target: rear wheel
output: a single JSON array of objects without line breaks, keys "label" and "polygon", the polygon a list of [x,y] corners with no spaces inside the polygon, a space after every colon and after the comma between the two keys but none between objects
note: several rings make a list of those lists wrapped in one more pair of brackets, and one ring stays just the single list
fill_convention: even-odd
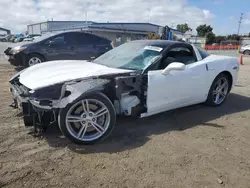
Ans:
[{"label": "rear wheel", "polygon": [[212,106],[218,106],[222,104],[226,99],[230,89],[230,85],[231,85],[230,81],[227,75],[225,74],[219,74],[215,79],[212,84],[210,88],[209,93],[207,99],[205,103]]},{"label": "rear wheel", "polygon": [[61,131],[64,135],[66,137],[73,142],[77,144],[92,144],[108,136],[112,131],[115,125],[116,121],[116,115],[114,107],[110,100],[104,95],[100,93],[90,94],[91,95],[81,97],[74,102],[70,104],[68,104],[65,108],[60,111],[59,116],[59,127]]}]

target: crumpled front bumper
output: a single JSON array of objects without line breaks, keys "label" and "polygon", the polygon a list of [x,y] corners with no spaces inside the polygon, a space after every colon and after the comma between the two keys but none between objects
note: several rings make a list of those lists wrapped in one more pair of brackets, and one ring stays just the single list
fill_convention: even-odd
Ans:
[{"label": "crumpled front bumper", "polygon": [[28,102],[27,98],[21,97],[20,94],[22,91],[20,91],[20,89],[14,85],[11,85],[10,87],[10,91],[12,95],[12,97],[14,101],[15,102],[17,107],[20,109],[21,109],[22,103],[28,103]]},{"label": "crumpled front bumper", "polygon": [[9,61],[11,65],[16,66],[25,66],[26,59],[26,55],[25,54],[21,52],[16,54],[12,54],[11,52],[11,48],[7,48],[4,52],[5,55],[8,56],[8,61]]}]

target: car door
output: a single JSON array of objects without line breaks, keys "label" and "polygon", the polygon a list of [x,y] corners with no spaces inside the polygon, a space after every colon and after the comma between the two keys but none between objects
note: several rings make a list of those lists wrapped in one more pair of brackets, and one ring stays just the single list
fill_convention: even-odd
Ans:
[{"label": "car door", "polygon": [[76,47],[74,39],[71,33],[64,33],[52,37],[46,40],[43,45],[43,50],[42,50],[45,56],[46,60],[74,60],[76,55]]},{"label": "car door", "polygon": [[[187,44],[179,44],[169,49],[165,56],[162,60],[161,64],[157,70],[148,71],[148,79],[147,102],[147,108],[149,114],[153,114],[168,110],[177,108],[201,102],[206,99],[206,90],[207,86],[206,77],[207,72],[206,69],[206,65],[202,61],[198,61],[195,53],[191,45]],[[162,72],[167,66],[174,62],[179,62],[185,64],[185,69],[181,71],[170,71],[168,75],[163,75]]]}]

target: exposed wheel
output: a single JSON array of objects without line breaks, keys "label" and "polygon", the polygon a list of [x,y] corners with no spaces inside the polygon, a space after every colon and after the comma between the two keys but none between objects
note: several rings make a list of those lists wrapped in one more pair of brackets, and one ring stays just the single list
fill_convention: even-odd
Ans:
[{"label": "exposed wheel", "polygon": [[37,54],[32,54],[30,55],[29,56],[27,62],[27,66],[32,66],[36,64],[42,63],[44,60],[44,59],[41,55]]},{"label": "exposed wheel", "polygon": [[246,55],[250,55],[250,50],[246,50],[246,52],[245,50],[243,54]]},{"label": "exposed wheel", "polygon": [[59,123],[59,127],[64,136],[73,142],[77,144],[92,144],[108,136],[112,131],[115,125],[116,121],[116,115],[114,107],[111,101],[104,94],[100,93],[95,93],[93,94],[89,94],[85,96],[79,98],[75,101],[73,103],[69,104],[63,109],[59,113],[58,121]]},{"label": "exposed wheel", "polygon": [[225,100],[229,92],[230,86],[231,84],[227,75],[225,74],[219,74],[215,79],[212,84],[210,88],[209,93],[207,99],[205,103],[212,106],[218,106],[222,104]]}]

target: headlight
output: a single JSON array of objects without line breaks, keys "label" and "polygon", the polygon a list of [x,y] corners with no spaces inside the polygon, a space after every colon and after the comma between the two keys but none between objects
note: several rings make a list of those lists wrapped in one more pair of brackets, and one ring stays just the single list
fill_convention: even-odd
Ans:
[{"label": "headlight", "polygon": [[27,47],[18,46],[13,48],[12,48],[10,52],[11,54],[15,54],[19,53],[27,48]]},{"label": "headlight", "polygon": [[31,98],[36,99],[59,99],[61,95],[61,91],[63,84],[57,84],[55,85],[39,89],[34,91],[30,91],[31,97]]}]

